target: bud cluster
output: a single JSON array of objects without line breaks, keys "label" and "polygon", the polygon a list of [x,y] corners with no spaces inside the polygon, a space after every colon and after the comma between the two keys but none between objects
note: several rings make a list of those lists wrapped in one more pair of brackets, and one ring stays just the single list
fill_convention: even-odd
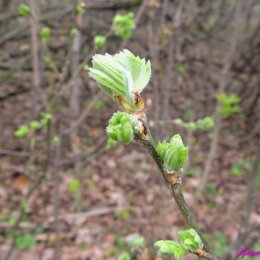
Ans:
[{"label": "bud cluster", "polygon": [[118,141],[124,143],[124,144],[128,144],[134,139],[135,135],[139,133],[138,124],[138,123],[137,119],[133,116],[125,112],[115,112],[109,121],[108,127],[106,129],[108,137],[114,141]]}]

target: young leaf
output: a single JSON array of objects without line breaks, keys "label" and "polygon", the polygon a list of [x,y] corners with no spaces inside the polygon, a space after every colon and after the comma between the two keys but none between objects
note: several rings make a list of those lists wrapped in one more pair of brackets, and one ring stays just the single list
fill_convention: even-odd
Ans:
[{"label": "young leaf", "polygon": [[28,134],[30,130],[28,126],[26,125],[22,125],[18,128],[19,129],[15,131],[15,136],[20,138],[24,137]]},{"label": "young leaf", "polygon": [[126,252],[123,253],[119,256],[118,260],[131,260],[130,254]]},{"label": "young leaf", "polygon": [[115,34],[120,37],[124,39],[127,39],[131,37],[131,32],[136,26],[134,20],[134,13],[130,12],[124,15],[118,14],[114,17],[113,21],[113,25],[115,29]]},{"label": "young leaf", "polygon": [[34,248],[37,244],[37,242],[36,240],[33,236],[29,235],[23,235],[16,237],[15,242],[16,247],[20,249],[30,249]]},{"label": "young leaf", "polygon": [[70,181],[69,186],[72,193],[75,194],[77,193],[80,187],[80,180],[78,179],[74,179]]},{"label": "young leaf", "polygon": [[20,4],[17,9],[17,10],[19,14],[19,15],[23,16],[27,16],[31,14],[31,10],[29,6],[25,4]]},{"label": "young leaf", "polygon": [[116,100],[127,112],[132,111],[139,111],[143,104],[141,97],[139,96],[142,90],[146,87],[151,76],[151,66],[149,60],[147,63],[145,60],[133,55],[129,50],[125,50],[113,56],[109,54],[101,55],[98,54],[93,56],[92,63],[93,67],[89,69],[89,76],[96,80],[98,84],[105,92]]},{"label": "young leaf", "polygon": [[51,29],[48,27],[43,27],[40,32],[40,34],[41,40],[46,41],[50,38],[51,34]]},{"label": "young leaf", "polygon": [[42,126],[40,122],[34,120],[30,122],[30,128],[34,130],[39,130]]},{"label": "young leaf", "polygon": [[98,48],[104,47],[102,46],[104,45],[106,41],[106,37],[102,35],[97,35],[96,37],[95,35],[94,42],[95,46]]},{"label": "young leaf", "polygon": [[133,234],[130,238],[128,242],[128,247],[129,245],[130,250],[135,250],[139,248],[144,247],[145,241],[144,242],[144,237],[139,235],[140,234]]},{"label": "young leaf", "polygon": [[191,251],[193,251],[204,248],[203,247],[203,243],[200,237],[196,231],[197,230],[191,229],[187,229],[189,230],[183,230],[178,232],[178,237],[182,245],[184,246],[186,250]]},{"label": "young leaf", "polygon": [[159,251],[160,254],[173,255],[177,258],[186,254],[187,252],[185,248],[181,245],[174,241],[170,240],[160,240],[154,243],[155,248]]},{"label": "young leaf", "polygon": [[173,170],[178,172],[184,165],[188,157],[188,148],[184,146],[180,135],[176,134],[178,135],[174,135],[168,143],[165,140],[163,143],[159,143],[157,146],[157,151],[163,161],[164,167],[165,167],[169,170]]}]

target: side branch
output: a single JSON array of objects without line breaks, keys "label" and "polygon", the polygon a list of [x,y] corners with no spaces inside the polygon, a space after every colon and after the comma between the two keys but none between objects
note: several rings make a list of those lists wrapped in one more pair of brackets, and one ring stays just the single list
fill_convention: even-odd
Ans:
[{"label": "side branch", "polygon": [[153,158],[157,165],[159,169],[161,174],[169,188],[181,213],[189,227],[195,229],[203,241],[204,247],[200,252],[194,252],[199,256],[206,259],[217,260],[217,258],[213,255],[212,250],[209,245],[207,241],[203,236],[193,216],[188,207],[183,195],[180,184],[181,184],[181,173],[177,173],[173,172],[169,173],[163,166],[163,163],[155,148],[155,143],[150,133],[149,128],[145,120],[144,124],[144,128],[148,134],[139,136],[136,138],[138,142],[142,144],[146,148]]}]

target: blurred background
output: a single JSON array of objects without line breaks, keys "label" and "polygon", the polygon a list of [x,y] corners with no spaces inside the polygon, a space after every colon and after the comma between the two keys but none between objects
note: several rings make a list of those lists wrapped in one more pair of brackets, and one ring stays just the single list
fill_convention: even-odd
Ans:
[{"label": "blurred background", "polygon": [[[152,65],[152,79],[143,94],[150,126],[156,141],[169,138],[179,132],[189,149],[189,161],[185,167],[183,186],[184,196],[218,257],[223,260],[237,259],[234,254],[245,247],[251,250],[259,250],[260,224],[259,176],[260,90],[259,84],[260,40],[260,6],[258,1],[252,0],[160,0],[29,0],[24,2],[19,0],[0,0],[0,7],[0,252],[0,260],[78,260],[129,259],[150,260],[175,259],[157,255],[153,242],[160,239],[177,239],[176,234],[185,224],[153,160],[143,147],[135,143],[126,146],[119,144],[114,147],[108,146],[105,128],[112,113],[118,110],[117,105],[97,87],[97,83],[88,77],[88,68],[94,53],[116,53],[126,48],[135,54],[150,60]],[[198,259],[193,256],[187,256],[180,259]],[[133,244],[138,244],[138,250],[134,248]]]}]

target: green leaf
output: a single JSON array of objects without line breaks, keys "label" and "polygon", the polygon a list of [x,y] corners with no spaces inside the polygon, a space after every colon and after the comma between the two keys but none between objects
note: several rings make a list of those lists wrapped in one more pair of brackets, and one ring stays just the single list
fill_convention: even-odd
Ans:
[{"label": "green leaf", "polygon": [[99,48],[103,47],[106,41],[106,37],[102,35],[97,35],[96,37],[95,35],[94,42],[95,46],[98,48]]},{"label": "green leaf", "polygon": [[130,89],[130,91],[136,91],[140,92],[145,88],[149,81],[151,77],[151,66],[150,61],[146,62],[145,59],[140,59],[140,57],[139,56],[135,56],[128,50],[123,50],[125,51],[121,52],[115,56],[118,60],[119,63],[129,71],[130,71],[133,81],[133,89]]},{"label": "green leaf", "polygon": [[17,9],[17,10],[19,14],[19,15],[24,16],[29,16],[31,14],[31,10],[29,6],[25,4],[20,4]]},{"label": "green leaf", "polygon": [[203,247],[203,243],[200,237],[196,231],[197,230],[191,229],[187,229],[189,230],[183,230],[178,232],[178,237],[181,243],[186,249],[186,250],[191,251],[193,251],[204,248]]},{"label": "green leaf", "polygon": [[160,254],[167,255],[173,255],[177,258],[186,254],[187,252],[185,248],[181,245],[174,241],[170,240],[160,240],[154,243],[155,248],[159,251]]},{"label": "green leaf", "polygon": [[22,125],[18,128],[19,129],[15,131],[15,136],[20,138],[24,137],[28,134],[30,130],[28,126],[26,125]]},{"label": "green leaf", "polygon": [[124,15],[118,14],[114,17],[113,21],[113,25],[115,29],[115,34],[120,37],[124,39],[127,39],[131,37],[131,31],[136,28],[136,26],[134,20],[134,13],[130,12]]},{"label": "green leaf", "polygon": [[144,247],[145,243],[144,237],[138,234],[133,234],[133,236],[131,236],[131,238],[128,243],[128,245],[130,249],[131,250],[135,250],[139,248]]},{"label": "green leaf", "polygon": [[178,125],[182,125],[183,124],[183,120],[179,118],[176,118],[174,121],[174,123]]},{"label": "green leaf", "polygon": [[119,256],[118,260],[131,260],[130,254],[126,252],[123,253]]},{"label": "green leaf", "polygon": [[184,64],[180,64],[177,68],[177,70],[178,72],[183,74],[184,73],[186,72],[186,65]]},{"label": "green leaf", "polygon": [[51,34],[51,29],[48,27],[43,27],[40,32],[40,36],[42,40],[46,41],[50,38]]},{"label": "green leaf", "polygon": [[37,242],[35,238],[33,236],[29,235],[21,235],[23,236],[18,236],[15,241],[15,244],[17,248],[22,249],[30,249],[34,248],[37,244]]},{"label": "green leaf", "polygon": [[151,76],[151,65],[149,61],[147,63],[145,60],[133,55],[129,50],[125,50],[113,56],[109,54],[102,55],[98,54],[94,55],[92,61],[93,67],[89,69],[89,76],[96,80],[99,86],[109,95],[113,97],[117,96],[122,97],[128,106],[133,109],[136,109],[136,94],[140,94],[141,91],[145,88],[149,81]]},{"label": "green leaf", "polygon": [[156,150],[158,154],[161,158],[162,159],[166,158],[165,157],[166,150],[167,146],[168,145],[166,141],[165,140],[162,142],[158,142],[156,149]]},{"label": "green leaf", "polygon": [[177,172],[181,170],[181,169],[184,165],[188,157],[188,148],[184,146],[180,135],[178,134],[172,137],[169,143],[166,143],[166,150],[164,156],[160,158],[162,158],[164,165],[168,170],[173,170]]},{"label": "green leaf", "polygon": [[208,116],[207,117],[200,119],[197,121],[197,124],[200,129],[204,129],[207,130],[213,128],[215,126],[215,122],[213,118]]},{"label": "green leaf", "polygon": [[240,112],[240,107],[237,105],[240,101],[240,97],[234,94],[232,95],[228,95],[224,93],[221,93],[216,96],[216,97],[219,102],[221,106],[220,112],[223,118],[227,118],[233,114],[239,112]]},{"label": "green leaf", "polygon": [[190,122],[189,124],[188,122],[187,128],[191,130],[196,130],[197,128],[197,124],[194,122]]},{"label": "green leaf", "polygon": [[72,193],[75,194],[77,193],[80,187],[80,180],[78,179],[74,179],[70,181],[69,186]]},{"label": "green leaf", "polygon": [[45,126],[47,126],[50,122],[52,119],[52,115],[50,113],[42,112],[40,113],[41,119],[41,124]]},{"label": "green leaf", "polygon": [[77,35],[78,31],[79,30],[75,27],[73,27],[70,31],[69,35],[72,37],[75,37]]},{"label": "green leaf", "polygon": [[80,4],[76,6],[76,14],[78,15],[82,15],[85,11],[84,7]]},{"label": "green leaf", "polygon": [[34,120],[30,122],[30,128],[34,130],[39,130],[42,126],[40,122]]}]

